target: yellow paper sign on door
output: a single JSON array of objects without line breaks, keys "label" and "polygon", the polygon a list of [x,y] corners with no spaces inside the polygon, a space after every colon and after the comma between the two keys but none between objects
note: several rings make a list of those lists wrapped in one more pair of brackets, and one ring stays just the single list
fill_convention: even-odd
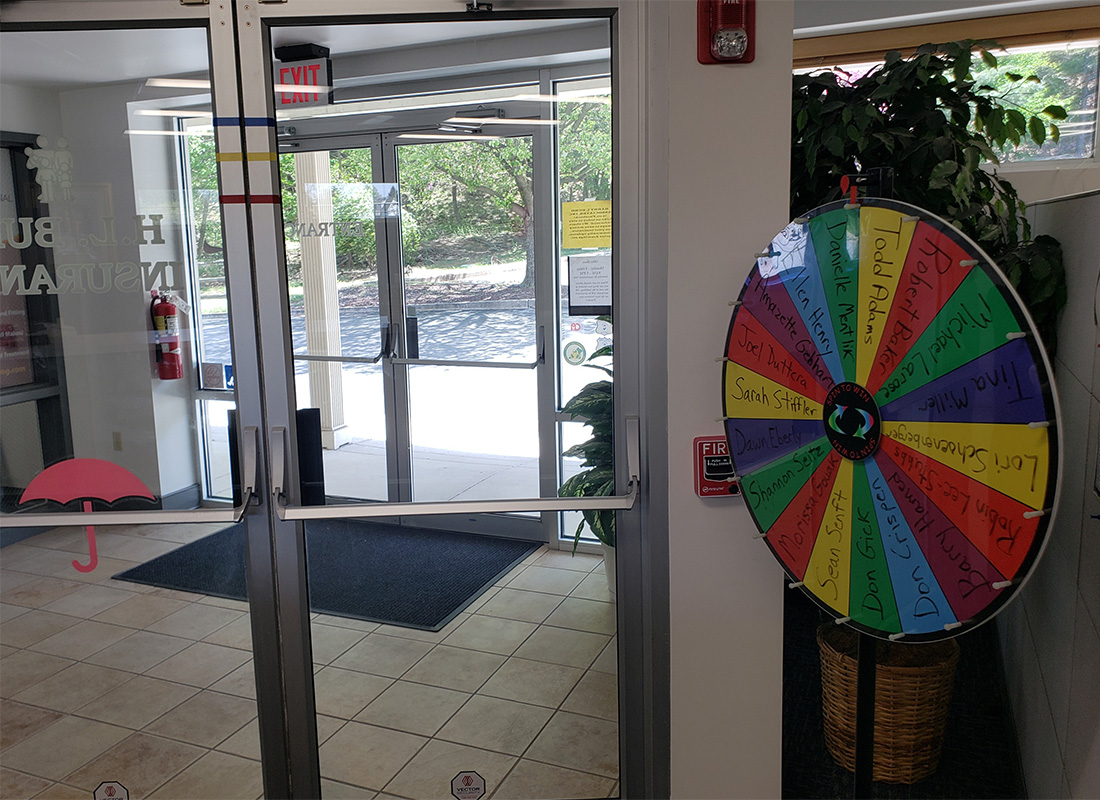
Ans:
[{"label": "yellow paper sign on door", "polygon": [[567,249],[584,248],[610,248],[612,243],[611,201],[587,201],[583,202],[562,202],[562,247]]}]

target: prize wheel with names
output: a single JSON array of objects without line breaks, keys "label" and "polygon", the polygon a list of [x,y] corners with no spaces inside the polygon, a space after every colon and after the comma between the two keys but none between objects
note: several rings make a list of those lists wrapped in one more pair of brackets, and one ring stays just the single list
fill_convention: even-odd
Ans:
[{"label": "prize wheel with names", "polygon": [[949,638],[992,618],[1021,586],[1042,555],[1060,480],[1060,425],[1050,366],[1031,320],[1002,274],[978,246],[947,222],[919,208],[891,200],[867,198],[854,205],[838,202],[821,206],[787,226],[756,259],[735,308],[727,338],[723,390],[726,436],[746,504],[767,544],[793,582],[842,622],[879,638],[919,642]]}]

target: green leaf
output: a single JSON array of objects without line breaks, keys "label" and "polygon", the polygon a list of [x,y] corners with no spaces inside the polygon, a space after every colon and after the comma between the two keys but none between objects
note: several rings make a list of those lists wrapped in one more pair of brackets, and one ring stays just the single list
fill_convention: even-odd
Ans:
[{"label": "green leaf", "polygon": [[804,108],[798,112],[796,119],[796,129],[801,130],[805,128],[808,121],[809,115],[808,111]]},{"label": "green leaf", "polygon": [[895,94],[897,90],[895,87],[888,84],[885,84],[880,86],[871,93],[870,98],[872,100],[881,100]]},{"label": "green leaf", "polygon": [[1021,132],[1025,131],[1027,128],[1027,121],[1023,114],[1018,109],[1010,109],[1006,111],[1006,121],[1010,123],[1012,127]]},{"label": "green leaf", "polygon": [[1046,130],[1044,125],[1041,120],[1033,116],[1029,122],[1029,131],[1031,139],[1038,145],[1042,145],[1046,135]]},{"label": "green leaf", "polygon": [[995,68],[998,63],[996,56],[988,50],[982,49],[980,52],[983,62],[990,68]]},{"label": "green leaf", "polygon": [[1055,105],[1047,105],[1040,113],[1044,114],[1056,120],[1065,120],[1069,116],[1066,110],[1063,106]]},{"label": "green leaf", "polygon": [[1005,76],[1008,80],[1013,82],[1017,82],[1023,79],[1023,77],[1020,73],[1010,72],[1006,72]]},{"label": "green leaf", "polygon": [[1060,129],[1054,123],[1050,123],[1049,127],[1050,133],[1050,140],[1056,143],[1060,140]]},{"label": "green leaf", "polygon": [[955,173],[958,169],[958,165],[955,161],[945,160],[937,164],[932,170],[930,177],[933,180],[945,178]]},{"label": "green leaf", "polygon": [[966,49],[958,58],[954,64],[952,71],[956,82],[961,82],[966,78],[970,71],[972,59],[970,50]]},{"label": "green leaf", "polygon": [[[587,360],[591,361],[597,358],[604,357],[611,357],[613,354],[613,349],[611,345],[607,345],[598,349],[591,354]],[[610,318],[605,315],[600,315],[599,320],[610,322]]]}]

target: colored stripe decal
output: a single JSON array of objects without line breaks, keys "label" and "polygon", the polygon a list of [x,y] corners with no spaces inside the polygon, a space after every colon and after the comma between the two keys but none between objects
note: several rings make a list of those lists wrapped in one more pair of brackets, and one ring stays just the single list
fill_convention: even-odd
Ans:
[{"label": "colored stripe decal", "polygon": [[278,159],[278,154],[274,152],[264,152],[248,153],[246,158],[246,154],[239,152],[225,152],[216,155],[216,160],[220,162],[225,161],[241,161],[245,160],[252,161],[274,161]]},{"label": "colored stripe decal", "polygon": [[[273,118],[249,117],[244,117],[243,122],[245,126],[268,127],[274,127],[277,121]],[[222,126],[235,127],[241,125],[243,120],[238,117],[216,117],[212,120],[215,126]]]},{"label": "colored stripe decal", "polygon": [[223,204],[242,204],[249,202],[255,204],[277,204],[281,203],[281,198],[277,195],[222,195],[219,201]]}]

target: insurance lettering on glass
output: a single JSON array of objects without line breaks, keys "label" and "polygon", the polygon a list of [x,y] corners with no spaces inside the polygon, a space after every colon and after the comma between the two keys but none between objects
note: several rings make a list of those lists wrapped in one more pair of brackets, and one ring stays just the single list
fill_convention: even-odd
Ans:
[{"label": "insurance lettering on glass", "polygon": [[9,295],[106,293],[113,290],[122,292],[183,291],[185,287],[185,265],[178,260],[120,261],[92,261],[70,262],[62,259],[81,255],[90,248],[114,248],[118,246],[166,244],[162,229],[163,214],[138,214],[133,217],[133,236],[117,238],[115,217],[101,217],[101,230],[78,235],[67,229],[63,216],[50,216],[37,218],[25,217],[0,219],[0,248],[27,249],[32,243],[54,252],[57,262],[52,271],[44,263],[0,265],[0,294]]}]

